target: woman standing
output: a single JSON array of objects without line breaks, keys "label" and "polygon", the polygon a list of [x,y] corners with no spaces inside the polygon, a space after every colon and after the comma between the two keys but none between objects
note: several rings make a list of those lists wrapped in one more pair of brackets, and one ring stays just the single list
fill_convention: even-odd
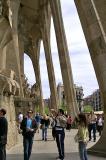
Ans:
[{"label": "woman standing", "polygon": [[55,134],[57,146],[59,155],[57,158],[57,160],[63,160],[65,156],[64,151],[64,143],[65,135],[65,131],[67,120],[65,114],[64,116],[64,112],[61,108],[60,110],[59,108],[58,113],[54,110],[52,112],[55,118]]},{"label": "woman standing", "polygon": [[76,136],[78,139],[79,146],[79,150],[80,160],[88,160],[87,152],[86,145],[87,147],[88,135],[88,128],[86,116],[83,114],[79,114],[78,117],[78,132]]},{"label": "woman standing", "polygon": [[42,140],[48,141],[47,140],[47,132],[50,122],[49,117],[45,114],[41,120],[41,124],[42,134]]}]

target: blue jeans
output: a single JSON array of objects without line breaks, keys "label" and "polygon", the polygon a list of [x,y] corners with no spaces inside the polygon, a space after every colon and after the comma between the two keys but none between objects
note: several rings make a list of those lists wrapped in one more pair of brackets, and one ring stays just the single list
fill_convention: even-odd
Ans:
[{"label": "blue jeans", "polygon": [[79,141],[79,150],[80,160],[88,160],[87,153],[86,144],[85,143],[81,141],[80,143]]},{"label": "blue jeans", "polygon": [[42,140],[47,140],[47,127],[43,127],[45,128],[42,128]]},{"label": "blue jeans", "polygon": [[34,137],[23,137],[23,141],[24,153],[24,160],[29,160],[31,154],[33,142]]},{"label": "blue jeans", "polygon": [[91,136],[91,132],[93,129],[93,138],[95,142],[96,138],[96,123],[92,124],[89,124],[88,128],[89,134],[89,139],[90,141],[92,137]]}]

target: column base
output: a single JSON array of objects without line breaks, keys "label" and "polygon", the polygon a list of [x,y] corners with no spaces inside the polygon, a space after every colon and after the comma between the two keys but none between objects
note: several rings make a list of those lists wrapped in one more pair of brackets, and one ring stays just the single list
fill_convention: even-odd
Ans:
[{"label": "column base", "polygon": [[90,148],[89,150],[88,148],[88,152],[87,150],[88,154],[93,155],[100,157],[106,157],[106,151],[102,152],[104,151],[99,150],[95,150]]},{"label": "column base", "polygon": [[[104,123],[104,127],[103,132],[100,138],[96,144],[90,148],[88,150],[88,154],[90,154],[102,157],[106,157],[106,123]],[[106,117],[106,114],[103,116]]]}]

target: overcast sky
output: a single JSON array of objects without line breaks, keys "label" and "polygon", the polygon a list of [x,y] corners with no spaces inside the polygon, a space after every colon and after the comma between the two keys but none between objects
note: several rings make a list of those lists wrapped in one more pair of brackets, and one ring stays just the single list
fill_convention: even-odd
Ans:
[{"label": "overcast sky", "polygon": [[[72,68],[74,83],[79,86],[82,86],[84,90],[84,96],[90,95],[94,91],[98,88],[98,85],[93,67],[89,53],[84,36],[80,22],[77,12],[74,2],[74,0],[61,0],[62,11],[64,24],[65,30],[68,46],[71,64]],[[52,21],[51,30],[51,46],[53,62],[56,80],[56,84],[63,81],[62,80],[61,73],[58,56],[57,47],[56,42],[54,28],[53,23]],[[43,94],[44,98],[48,98],[50,95],[49,85],[47,71],[45,57],[43,46],[41,43],[40,59],[40,63],[41,77],[42,82]],[[35,82],[34,74],[32,65],[30,60],[28,56],[25,55],[25,73],[29,80],[29,83],[34,84]]]}]

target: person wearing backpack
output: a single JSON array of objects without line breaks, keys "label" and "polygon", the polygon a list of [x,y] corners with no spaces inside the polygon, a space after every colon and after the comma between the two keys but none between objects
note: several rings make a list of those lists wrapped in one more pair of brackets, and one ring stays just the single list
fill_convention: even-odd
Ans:
[{"label": "person wearing backpack", "polygon": [[64,129],[66,128],[67,120],[64,114],[64,112],[61,108],[60,110],[59,108],[58,113],[54,112],[55,114],[55,136],[58,150],[59,156],[58,155],[57,160],[63,160],[65,155],[64,154],[64,145],[65,133]]}]

